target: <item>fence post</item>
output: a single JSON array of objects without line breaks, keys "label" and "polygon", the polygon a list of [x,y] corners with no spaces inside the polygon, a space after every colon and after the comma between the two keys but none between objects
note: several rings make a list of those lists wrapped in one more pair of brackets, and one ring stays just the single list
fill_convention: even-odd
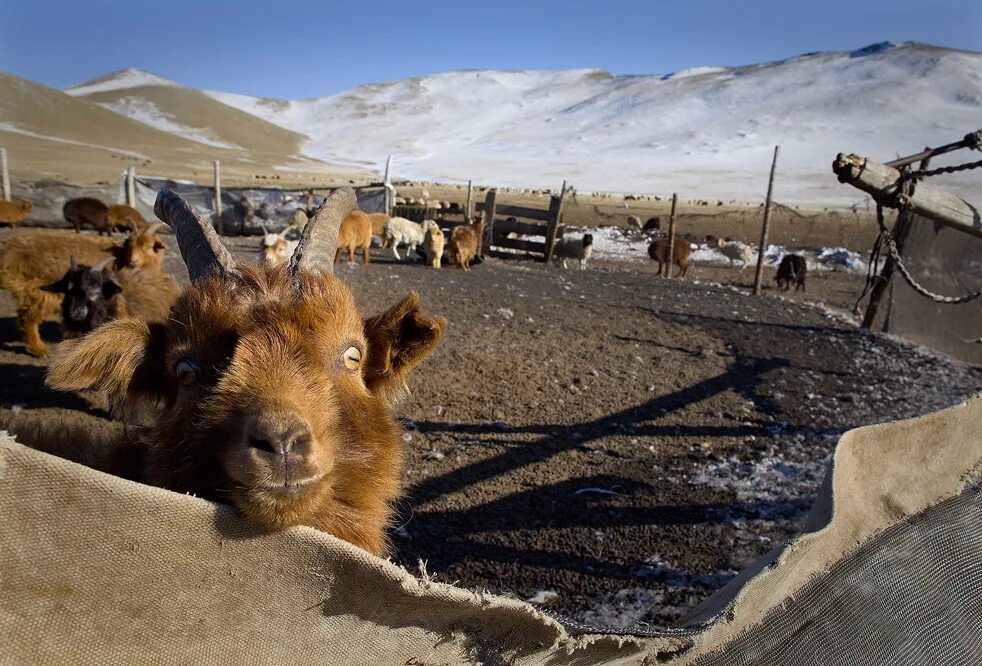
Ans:
[{"label": "fence post", "polygon": [[671,277],[671,270],[674,259],[674,248],[676,233],[676,216],[678,196],[677,193],[673,193],[672,202],[669,220],[668,239],[668,251],[667,262],[665,272],[665,277]]},{"label": "fence post", "polygon": [[769,217],[773,186],[777,160],[779,151],[779,146],[775,146],[764,208],[764,212],[754,284],[753,289],[753,294],[758,295],[761,293],[765,255],[769,228]]},{"label": "fence post", "polygon": [[489,252],[494,240],[494,226],[496,210],[495,211],[496,201],[496,189],[490,189],[487,193],[483,212],[485,228],[484,231],[484,238],[479,240],[478,256],[483,256],[485,245]]},{"label": "fence post", "polygon": [[391,216],[393,212],[394,198],[392,194],[393,190],[390,178],[392,159],[392,154],[387,157],[383,181],[385,213],[390,216]]},{"label": "fence post", "polygon": [[554,249],[558,233],[559,223],[563,210],[567,188],[567,182],[563,181],[561,192],[558,197],[554,196],[551,198],[549,210],[549,219],[547,223],[546,251],[545,258],[547,264],[551,262]]},{"label": "fence post", "polygon": [[221,191],[220,160],[214,160],[214,201],[218,231],[219,235],[224,235],[224,224],[222,214]]},{"label": "fence post", "polygon": [[11,201],[11,190],[9,173],[7,156],[7,152],[5,148],[0,148],[0,186],[2,186],[2,195],[4,201]]},{"label": "fence post", "polygon": [[473,215],[473,189],[472,182],[470,179],[468,182],[467,195],[464,214],[464,219],[465,223],[469,223],[471,218]]},{"label": "fence post", "polygon": [[131,207],[135,207],[135,166],[131,166],[127,169],[126,178],[126,204]]}]

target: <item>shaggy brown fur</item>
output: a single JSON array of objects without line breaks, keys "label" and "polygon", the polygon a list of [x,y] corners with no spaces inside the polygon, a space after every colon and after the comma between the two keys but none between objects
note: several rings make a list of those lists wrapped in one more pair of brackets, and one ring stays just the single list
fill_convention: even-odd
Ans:
[{"label": "shaggy brown fur", "polygon": [[69,199],[63,206],[64,219],[72,225],[78,234],[84,226],[90,226],[101,234],[110,235],[110,230],[108,220],[108,206],[98,199],[88,197]]},{"label": "shaggy brown fur", "polygon": [[33,202],[29,200],[20,200],[8,201],[0,200],[0,223],[7,224],[12,227],[25,218],[33,207]]},{"label": "shaggy brown fur", "polygon": [[787,254],[782,259],[779,265],[775,278],[778,288],[784,288],[785,291],[789,290],[791,285],[795,284],[795,291],[801,290],[805,292],[806,284],[807,265],[804,257],[796,254]]},{"label": "shaggy brown fur", "polygon": [[136,209],[130,206],[122,204],[113,204],[108,207],[107,221],[108,227],[110,232],[124,231],[129,232],[145,229],[148,225],[141,213]]},{"label": "shaggy brown fur", "polygon": [[[688,258],[691,253],[691,247],[688,241],[682,239],[676,238],[674,243],[673,262],[679,267],[679,271],[676,277],[684,277],[687,271],[688,263]],[[648,248],[648,253],[651,258],[658,262],[658,273],[661,274],[664,264],[668,262],[669,240],[664,238],[653,241]]]},{"label": "shaggy brown fur", "polygon": [[448,252],[450,260],[464,270],[468,270],[470,264],[479,253],[481,248],[481,238],[483,234],[484,226],[483,221],[478,220],[469,225],[459,225],[452,230],[448,246]]},{"label": "shaggy brown fur", "polygon": [[[270,531],[303,524],[319,528],[377,554],[386,552],[384,531],[401,488],[403,441],[391,404],[404,389],[406,374],[429,354],[441,336],[446,321],[423,314],[415,292],[381,315],[364,320],[356,309],[350,289],[331,274],[306,271],[291,279],[286,267],[240,266],[240,274],[204,278],[184,290],[166,321],[151,323],[139,318],[116,319],[83,338],[62,343],[48,373],[49,386],[74,390],[101,388],[125,414],[154,413],[147,428],[118,435],[127,443],[111,442],[108,449],[140,448],[144,461],[137,478],[141,481],[180,492],[233,503],[247,519]],[[26,444],[47,439],[48,432],[31,431]],[[86,440],[87,434],[78,431],[70,441]],[[59,453],[73,458],[72,446]]]},{"label": "shaggy brown fur", "polygon": [[383,237],[384,224],[390,219],[390,216],[384,213],[370,213],[369,217],[371,221],[372,229],[372,236]]},{"label": "shaggy brown fur", "polygon": [[339,232],[337,251],[335,257],[335,262],[340,256],[342,249],[347,248],[350,263],[354,263],[354,253],[356,248],[361,248],[363,255],[363,263],[369,263],[369,251],[372,235],[372,220],[368,214],[359,210],[355,210],[342,221]]},{"label": "shaggy brown fur", "polygon": [[61,295],[43,291],[41,287],[52,283],[62,277],[73,255],[79,263],[94,265],[109,256],[114,257],[116,267],[140,267],[158,272],[163,261],[165,248],[153,226],[141,232],[131,234],[121,246],[108,239],[77,235],[59,231],[27,231],[0,241],[0,287],[9,291],[17,303],[17,326],[24,333],[27,351],[36,356],[46,356],[47,347],[40,337],[39,326],[42,321],[58,312],[62,299]]}]

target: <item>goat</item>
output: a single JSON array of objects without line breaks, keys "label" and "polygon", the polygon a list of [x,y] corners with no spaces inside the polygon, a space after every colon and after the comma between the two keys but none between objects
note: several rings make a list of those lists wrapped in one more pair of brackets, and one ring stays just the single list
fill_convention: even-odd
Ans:
[{"label": "goat", "polygon": [[425,231],[423,245],[427,264],[436,269],[440,269],[445,245],[445,235],[438,225],[434,220],[424,220],[423,225]]},{"label": "goat", "polygon": [[561,239],[556,242],[553,251],[553,259],[556,263],[561,262],[564,269],[567,269],[567,259],[575,259],[579,261],[580,269],[584,271],[588,259],[592,256],[593,246],[593,238],[592,234],[585,234],[580,238]]},{"label": "goat", "polygon": [[[165,321],[152,322],[132,317],[113,320],[84,337],[62,343],[47,375],[48,385],[63,390],[103,389],[123,414],[146,413],[146,426],[116,430],[109,439],[103,429],[77,424],[68,438],[59,426],[12,418],[6,426],[26,445],[69,458],[78,451],[89,456],[86,463],[103,470],[120,470],[119,455],[140,459],[132,473],[138,481],[216,501],[230,501],[245,519],[270,532],[301,524],[315,527],[379,555],[388,550],[384,533],[401,490],[404,446],[392,406],[405,389],[407,374],[429,354],[442,336],[446,321],[423,313],[414,291],[384,313],[363,319],[348,288],[333,273],[338,227],[357,202],[351,188],[341,188],[328,197],[303,231],[298,249],[287,266],[238,266],[211,226],[177,195],[165,190],[158,194],[155,213],[173,227],[191,278]],[[101,456],[92,441],[97,440],[105,453]]]},{"label": "goat", "polygon": [[61,302],[61,295],[44,291],[40,288],[60,278],[73,255],[79,262],[93,265],[108,257],[112,257],[116,267],[144,268],[149,271],[160,271],[166,248],[155,233],[161,224],[157,223],[141,231],[132,232],[121,245],[107,238],[74,235],[59,231],[27,231],[0,241],[0,287],[9,291],[17,302],[17,327],[24,334],[27,352],[36,356],[45,356],[48,348],[41,338],[39,328],[41,321],[57,312]]},{"label": "goat", "polygon": [[272,233],[267,230],[265,226],[260,225],[264,233],[260,244],[259,255],[259,261],[269,263],[270,265],[277,266],[286,263],[296,249],[298,242],[285,239],[285,235],[291,227],[289,227],[280,233]]},{"label": "goat", "polygon": [[[682,239],[676,238],[674,242],[672,262],[679,266],[679,271],[676,277],[684,277],[687,272],[688,262],[688,258],[691,253],[691,247],[688,241]],[[658,262],[658,275],[662,273],[663,266],[668,262],[669,241],[666,237],[653,241],[648,247],[648,253],[650,258]]]},{"label": "goat", "polygon": [[402,244],[408,246],[407,258],[415,252],[416,247],[424,243],[424,231],[422,225],[401,217],[394,217],[385,222],[382,235],[384,248],[391,245],[394,256],[397,260],[401,258],[397,250],[398,245]]},{"label": "goat", "polygon": [[113,204],[108,207],[107,216],[107,227],[110,232],[125,231],[130,232],[143,229],[148,226],[146,221],[140,212],[136,209],[130,206],[122,204]]},{"label": "goat", "polygon": [[363,256],[363,263],[367,264],[369,262],[372,233],[371,219],[367,213],[356,209],[344,218],[339,228],[336,258],[340,256],[341,250],[347,248],[350,263],[354,263],[354,253],[356,248],[361,248]]},{"label": "goat", "polygon": [[753,249],[748,245],[739,241],[729,241],[725,239],[718,239],[715,243],[716,247],[723,255],[729,259],[731,268],[736,260],[741,261],[741,271],[749,265],[753,259]]},{"label": "goat", "polygon": [[125,268],[114,272],[109,265],[113,258],[106,258],[94,267],[79,266],[73,256],[71,266],[61,279],[50,285],[43,286],[42,290],[62,295],[62,339],[70,339],[86,334],[110,320],[125,316],[140,316],[156,322],[165,319],[180,290],[176,281],[170,274],[139,268]]},{"label": "goat", "polygon": [[29,200],[20,200],[8,201],[0,200],[0,222],[13,227],[27,216],[33,207],[33,202]]},{"label": "goat", "polygon": [[372,226],[372,235],[381,239],[383,239],[384,225],[391,217],[385,213],[378,212],[374,213],[370,213],[369,216]]},{"label": "goat", "polygon": [[804,257],[796,254],[785,254],[779,265],[775,279],[779,288],[783,287],[786,291],[790,289],[791,284],[795,283],[795,291],[801,290],[806,291],[805,284],[807,269],[807,265]]},{"label": "goat", "polygon": [[464,270],[468,270],[470,265],[480,253],[484,222],[479,219],[469,225],[465,224],[455,227],[452,231],[448,246],[448,254],[451,261]]},{"label": "goat", "polygon": [[63,206],[63,216],[73,227],[78,234],[84,226],[90,226],[100,234],[110,235],[108,219],[108,206],[98,199],[87,197],[69,199]]}]

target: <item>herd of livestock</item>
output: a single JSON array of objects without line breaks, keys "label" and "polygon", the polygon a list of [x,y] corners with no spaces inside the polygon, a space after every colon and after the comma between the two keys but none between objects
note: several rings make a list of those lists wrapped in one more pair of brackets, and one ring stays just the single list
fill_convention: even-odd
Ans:
[{"label": "herd of livestock", "polygon": [[[316,527],[380,555],[387,551],[386,528],[399,493],[403,462],[401,430],[392,407],[406,389],[405,377],[439,343],[446,321],[423,312],[415,292],[381,314],[362,319],[349,288],[333,272],[344,250],[352,263],[358,250],[367,264],[373,235],[398,258],[398,246],[406,246],[409,255],[421,247],[427,266],[440,269],[443,256],[465,271],[482,256],[483,223],[478,217],[444,232],[435,220],[416,222],[357,210],[354,191],[341,187],[308,215],[300,210],[286,231],[261,237],[258,262],[236,263],[212,226],[176,193],[160,191],[154,211],[160,222],[148,223],[136,209],[81,198],[65,203],[64,216],[76,231],[23,230],[0,240],[0,286],[12,294],[17,304],[17,322],[29,353],[43,357],[48,351],[38,329],[43,320],[61,312],[63,339],[48,369],[46,384],[62,390],[101,390],[118,421],[108,421],[80,412],[52,414],[0,408],[0,430],[12,431],[23,444],[126,478],[214,500],[231,501],[246,519],[270,531],[298,524]],[[183,288],[162,268],[167,247],[158,234],[165,225],[172,229],[192,283]],[[560,239],[554,248],[557,261],[577,260],[584,269],[595,239],[591,233]],[[804,259],[789,254],[777,277],[804,286]],[[15,224],[31,210],[30,202],[2,202],[0,220]],[[676,239],[672,259],[684,276],[690,251],[689,240]],[[648,252],[661,266],[668,261],[668,239],[653,240]],[[751,259],[741,244],[721,241],[718,248],[746,264]],[[91,226],[98,234],[77,233]]]}]

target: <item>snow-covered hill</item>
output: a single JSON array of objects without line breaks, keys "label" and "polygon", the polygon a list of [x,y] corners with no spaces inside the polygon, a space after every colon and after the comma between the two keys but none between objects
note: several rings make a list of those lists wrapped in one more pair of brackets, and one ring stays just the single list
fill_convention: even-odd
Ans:
[{"label": "snow-covered hill", "polygon": [[[683,197],[754,201],[762,199],[774,144],[782,145],[775,198],[787,204],[848,204],[863,198],[857,191],[837,183],[829,167],[837,152],[856,152],[884,160],[953,140],[982,127],[982,54],[911,43],[883,43],[852,52],[821,52],[772,63],[739,67],[697,67],[666,75],[616,76],[597,70],[539,71],[463,71],[362,86],[329,97],[291,101],[270,100],[218,92],[206,93],[217,101],[308,137],[302,148],[307,155],[338,164],[380,164],[389,153],[395,156],[396,176],[440,180],[469,179],[488,184],[557,187],[565,178],[582,191],[669,193],[677,190]],[[982,179],[971,174],[944,183],[967,198],[982,199]],[[72,94],[89,94],[94,86],[123,94],[128,84],[104,79],[72,89]],[[157,85],[127,69],[124,76],[140,86]],[[106,107],[126,113],[127,107],[104,102]],[[198,126],[177,118],[175,125]]]}]

